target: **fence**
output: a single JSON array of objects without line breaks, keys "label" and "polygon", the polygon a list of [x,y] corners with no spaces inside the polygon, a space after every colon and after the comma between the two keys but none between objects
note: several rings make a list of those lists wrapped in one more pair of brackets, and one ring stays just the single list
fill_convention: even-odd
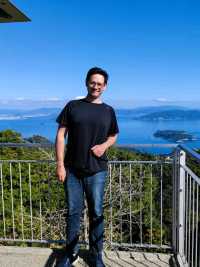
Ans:
[{"label": "fence", "polygon": [[173,237],[174,251],[176,252],[178,261],[180,266],[195,267],[200,266],[199,237],[199,191],[200,179],[198,176],[200,172],[199,164],[200,162],[200,155],[192,150],[185,146],[179,146],[176,151],[176,154],[174,160],[174,198],[173,196],[174,201],[173,212],[174,216]]},{"label": "fence", "polygon": [[[108,166],[108,174],[105,192],[104,212],[105,220],[105,244],[110,247],[147,248],[172,249],[177,256],[177,260],[180,266],[196,267],[200,266],[199,243],[199,185],[200,181],[198,176],[200,157],[197,153],[184,146],[178,146],[170,156],[153,160],[109,161]],[[1,192],[0,217],[0,241],[15,241],[49,243],[60,243],[65,242],[66,211],[63,186],[57,180],[55,176],[55,160],[2,160],[0,162],[0,188]],[[86,210],[82,222],[81,239],[83,243],[87,243],[88,229]]]}]

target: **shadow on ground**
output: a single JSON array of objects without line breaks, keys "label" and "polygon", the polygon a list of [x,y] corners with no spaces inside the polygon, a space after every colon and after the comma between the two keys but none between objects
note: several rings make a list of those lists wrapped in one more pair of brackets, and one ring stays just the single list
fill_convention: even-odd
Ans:
[{"label": "shadow on ground", "polygon": [[[151,254],[145,253],[135,254],[130,252],[130,253],[126,252],[124,255],[123,252],[114,251],[112,252],[104,252],[104,256],[106,267],[111,267],[115,266],[120,267],[135,267],[139,266],[146,267],[152,266],[157,267],[175,267],[174,262],[171,257],[167,258],[163,258],[163,254],[154,254],[154,258],[147,256]],[[46,262],[46,263],[44,267],[57,267],[62,258],[65,256],[65,251],[62,249],[53,249],[53,251]],[[83,249],[79,251],[79,255],[80,259],[79,264],[75,266],[82,266],[93,267],[94,265],[91,256],[87,250]],[[140,255],[139,259],[138,255]]]},{"label": "shadow on ground", "polygon": [[[52,252],[44,266],[45,267],[57,267],[62,258],[65,256],[65,250],[63,249],[52,249]],[[88,250],[81,249],[79,252],[79,256],[86,265],[88,265],[88,267],[93,267],[92,259],[90,255]]]}]

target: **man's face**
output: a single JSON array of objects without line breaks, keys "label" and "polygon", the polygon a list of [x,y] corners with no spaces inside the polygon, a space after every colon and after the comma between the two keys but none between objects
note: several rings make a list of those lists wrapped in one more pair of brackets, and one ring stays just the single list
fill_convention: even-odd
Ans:
[{"label": "man's face", "polygon": [[104,76],[100,74],[93,74],[90,78],[87,84],[88,93],[92,98],[96,98],[100,97],[100,96],[106,88],[105,79],[104,81]]}]

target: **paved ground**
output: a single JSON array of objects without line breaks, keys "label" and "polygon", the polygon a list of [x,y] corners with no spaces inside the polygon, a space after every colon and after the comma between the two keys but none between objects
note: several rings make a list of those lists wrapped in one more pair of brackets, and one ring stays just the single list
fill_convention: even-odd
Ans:
[{"label": "paved ground", "polygon": [[[0,246],[0,267],[56,267],[57,263],[61,259],[63,255],[62,251],[57,249],[55,250],[43,248],[28,248],[10,247]],[[166,267],[171,266],[171,254],[145,253],[133,252],[105,251],[104,255],[104,259],[106,267]],[[92,266],[90,263],[91,260],[89,256],[87,251],[81,251],[79,263],[76,264],[75,267],[85,267]]]}]

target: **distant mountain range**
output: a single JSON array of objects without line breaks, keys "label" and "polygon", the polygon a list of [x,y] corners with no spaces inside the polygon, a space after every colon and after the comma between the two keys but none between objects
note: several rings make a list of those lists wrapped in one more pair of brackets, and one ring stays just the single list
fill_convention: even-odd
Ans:
[{"label": "distant mountain range", "polygon": [[[151,106],[147,107],[143,107],[132,109],[117,109],[116,112],[118,119],[128,119],[148,121],[154,121],[177,120],[200,120],[200,110],[196,109],[190,109],[186,107],[176,106]],[[30,119],[36,119],[40,117],[46,117],[49,119],[55,119],[61,110],[60,108],[42,108],[38,109],[28,110],[6,109],[0,109],[0,120],[9,120]]]},{"label": "distant mountain range", "polygon": [[167,120],[171,121],[182,120],[200,120],[200,110],[196,109],[191,109],[186,107],[178,106],[155,106],[151,107],[143,107],[127,110],[118,109],[117,112],[118,118],[126,119],[127,118],[135,120],[152,121],[163,121]]},{"label": "distant mountain range", "polygon": [[171,105],[166,105],[164,106],[154,106],[140,107],[133,109],[117,109],[116,112],[118,116],[118,117],[123,118],[130,117],[133,119],[143,119],[143,116],[146,116],[155,113],[166,112],[174,110],[184,111],[186,110],[190,110],[186,107]]},{"label": "distant mountain range", "polygon": [[159,112],[155,112],[137,117],[134,118],[138,120],[153,121],[162,121],[171,120],[175,121],[186,120],[200,120],[200,110],[182,110],[175,109],[171,110],[163,111]]}]

